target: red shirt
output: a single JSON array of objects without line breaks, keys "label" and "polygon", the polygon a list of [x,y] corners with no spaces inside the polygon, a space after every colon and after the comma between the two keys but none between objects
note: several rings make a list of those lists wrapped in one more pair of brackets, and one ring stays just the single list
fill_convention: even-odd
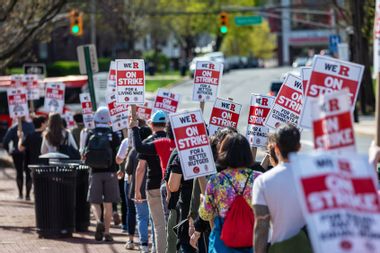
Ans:
[{"label": "red shirt", "polygon": [[170,157],[171,152],[173,151],[176,146],[174,140],[172,140],[168,138],[160,138],[162,139],[158,139],[153,142],[158,156],[159,156],[160,160],[160,164],[162,169],[162,175],[164,175],[166,170],[167,165]]}]

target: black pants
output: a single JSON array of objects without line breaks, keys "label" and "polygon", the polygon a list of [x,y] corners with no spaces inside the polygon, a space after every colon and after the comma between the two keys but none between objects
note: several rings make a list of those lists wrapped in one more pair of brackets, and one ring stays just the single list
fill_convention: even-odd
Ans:
[{"label": "black pants", "polygon": [[16,171],[16,181],[20,197],[21,196],[23,195],[24,171],[25,173],[26,191],[26,195],[29,196],[31,187],[32,185],[32,181],[29,168],[28,169],[24,161],[24,154],[22,153],[13,153],[12,156],[14,164]]},{"label": "black pants", "polygon": [[119,181],[119,187],[121,202],[121,208],[122,224],[124,227],[127,223],[126,213],[127,211],[127,206],[125,197],[124,184],[124,178],[121,179],[117,181]]}]

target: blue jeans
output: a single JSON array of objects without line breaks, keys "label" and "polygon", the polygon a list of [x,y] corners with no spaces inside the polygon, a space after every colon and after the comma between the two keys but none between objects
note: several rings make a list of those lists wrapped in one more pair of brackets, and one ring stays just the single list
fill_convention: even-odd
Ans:
[{"label": "blue jeans", "polygon": [[128,181],[125,181],[124,183],[125,195],[126,209],[126,220],[127,230],[129,235],[133,235],[135,234],[136,220],[136,214],[135,203],[128,197],[129,193],[129,186]]},{"label": "blue jeans", "polygon": [[137,221],[139,236],[140,241],[141,245],[148,245],[149,236],[148,234],[149,218],[150,218],[148,205],[146,200],[143,202],[139,203],[135,202],[135,206],[137,214]]}]

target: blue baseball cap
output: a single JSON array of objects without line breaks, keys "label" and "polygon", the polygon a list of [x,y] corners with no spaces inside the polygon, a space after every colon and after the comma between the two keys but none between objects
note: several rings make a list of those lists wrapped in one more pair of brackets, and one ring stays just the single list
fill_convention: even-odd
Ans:
[{"label": "blue baseball cap", "polygon": [[151,116],[151,122],[154,123],[166,123],[167,116],[166,113],[161,110],[160,110],[156,112]]}]

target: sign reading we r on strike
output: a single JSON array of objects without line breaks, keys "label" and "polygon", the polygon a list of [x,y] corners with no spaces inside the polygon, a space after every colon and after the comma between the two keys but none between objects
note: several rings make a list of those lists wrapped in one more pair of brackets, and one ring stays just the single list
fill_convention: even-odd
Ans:
[{"label": "sign reading we r on strike", "polygon": [[193,101],[215,101],[218,95],[218,88],[220,84],[223,70],[223,64],[215,62],[209,61],[196,61],[196,69],[194,74],[193,97]]},{"label": "sign reading we r on strike", "polygon": [[144,60],[128,59],[123,59],[121,60],[116,60],[116,89],[117,103],[134,104],[144,104],[145,82],[145,69]]}]

